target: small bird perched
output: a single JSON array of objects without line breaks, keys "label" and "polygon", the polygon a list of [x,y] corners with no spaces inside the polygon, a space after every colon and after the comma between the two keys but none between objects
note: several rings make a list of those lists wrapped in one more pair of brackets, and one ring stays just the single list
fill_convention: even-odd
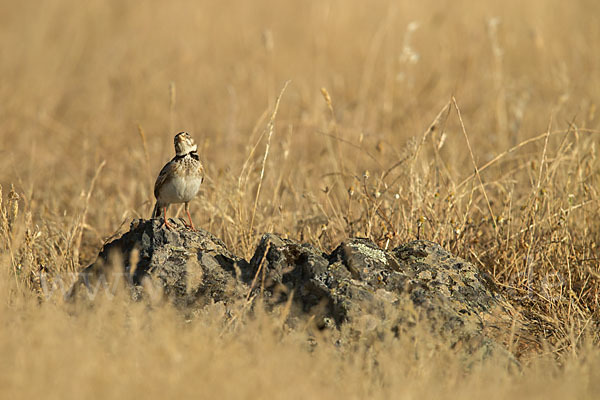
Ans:
[{"label": "small bird perched", "polygon": [[181,203],[185,203],[185,210],[189,219],[189,227],[193,230],[195,230],[189,211],[189,203],[197,194],[204,177],[202,164],[197,153],[197,147],[190,135],[186,132],[181,132],[174,136],[175,157],[162,168],[155,183],[154,192],[156,199],[156,203],[153,211],[152,218],[159,218],[162,212],[164,219],[164,225],[170,230],[167,217],[167,209],[172,204]]}]

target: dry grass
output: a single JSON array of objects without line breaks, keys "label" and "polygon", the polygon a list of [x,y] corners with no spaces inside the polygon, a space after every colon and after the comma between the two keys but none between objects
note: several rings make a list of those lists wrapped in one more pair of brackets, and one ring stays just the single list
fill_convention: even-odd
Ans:
[{"label": "dry grass", "polygon": [[[0,185],[1,346],[0,381],[6,398],[46,396],[53,386],[57,397],[122,397],[139,390],[161,398],[172,394],[239,397],[505,397],[582,398],[598,393],[600,359],[599,340],[600,237],[598,136],[600,79],[599,4],[594,1],[422,2],[418,6],[409,1],[191,2],[53,1],[3,2],[0,18],[1,72],[0,99]],[[166,305],[149,312],[118,297],[89,311],[67,312],[57,299],[40,297],[40,276],[64,277],[91,262],[104,242],[136,217],[148,217],[152,207],[152,182],[158,170],[171,156],[173,133],[188,130],[197,139],[208,174],[201,198],[191,206],[196,224],[221,237],[232,251],[249,258],[261,232],[274,231],[328,250],[346,236],[367,236],[387,248],[417,237],[436,241],[490,273],[518,310],[523,333],[511,345],[526,365],[518,374],[488,363],[466,372],[453,355],[413,348],[426,345],[385,339],[381,345],[361,345],[356,352],[335,348],[329,339],[305,330],[291,332],[268,316],[239,316],[246,324],[222,325],[223,309],[218,304],[186,322]],[[287,79],[292,81],[281,97],[276,118],[276,100]],[[320,344],[308,352],[307,335]]]}]

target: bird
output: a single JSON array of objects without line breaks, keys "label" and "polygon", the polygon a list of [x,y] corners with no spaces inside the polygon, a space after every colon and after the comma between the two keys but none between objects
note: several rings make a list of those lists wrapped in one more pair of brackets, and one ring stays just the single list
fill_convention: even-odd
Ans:
[{"label": "bird", "polygon": [[179,132],[174,137],[174,146],[176,154],[161,170],[156,180],[154,188],[154,194],[156,201],[151,218],[158,218],[162,215],[164,218],[164,224],[167,229],[171,229],[167,217],[167,210],[171,204],[175,204],[184,203],[189,222],[188,228],[195,230],[189,210],[189,203],[198,193],[204,178],[204,169],[197,152],[197,146],[188,132]]}]

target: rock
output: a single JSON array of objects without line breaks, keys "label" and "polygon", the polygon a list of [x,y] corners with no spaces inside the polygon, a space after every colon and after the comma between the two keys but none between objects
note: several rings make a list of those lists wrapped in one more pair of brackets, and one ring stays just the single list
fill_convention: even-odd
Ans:
[{"label": "rock", "polygon": [[348,329],[356,335],[384,328],[396,335],[406,334],[416,325],[425,325],[430,332],[443,338],[453,347],[464,348],[470,354],[487,355],[504,351],[497,339],[510,334],[510,316],[507,310],[508,304],[495,290],[493,283],[472,264],[453,256],[437,244],[426,241],[414,241],[388,251],[383,250],[369,240],[357,238],[345,240],[330,254],[322,253],[310,245],[268,234],[262,237],[249,263],[228,251],[220,240],[204,230],[190,231],[181,222],[173,221],[174,230],[166,230],[159,220],[134,220],[128,233],[106,245],[95,262],[83,271],[72,292],[84,286],[89,290],[115,272],[112,266],[117,265],[136,298],[147,295],[148,282],[157,287],[178,306],[196,309],[211,302],[234,302],[250,294],[263,296],[268,307],[276,307],[293,299],[288,321],[313,319],[320,328]]},{"label": "rock", "polygon": [[174,230],[165,229],[160,219],[132,221],[130,230],[121,237],[105,245],[95,262],[82,271],[79,278],[68,293],[68,298],[74,298],[84,285],[94,296],[99,289],[114,289],[113,281],[120,280],[128,283],[134,297],[140,297],[144,294],[154,296],[158,293],[165,295],[179,306],[201,306],[213,301],[226,301],[242,296],[246,287],[236,277],[240,270],[247,269],[247,262],[229,252],[221,240],[204,230],[192,231],[185,227],[182,220],[170,220]]},{"label": "rock", "polygon": [[[489,281],[474,265],[452,255],[435,243],[426,241],[413,241],[390,251],[384,251],[367,239],[350,239],[342,243],[329,255],[320,253],[308,245],[266,234],[262,239],[250,263],[250,270],[259,276],[265,274],[265,289],[272,294],[277,287],[285,286],[278,292],[286,294],[294,292],[294,299],[300,303],[300,309],[317,317],[319,325],[324,327],[329,325],[359,327],[366,320],[384,321],[394,332],[405,332],[419,321],[423,321],[431,332],[442,335],[452,347],[462,346],[471,354],[478,352],[484,355],[506,351],[486,331],[510,327],[510,317],[505,307],[507,303],[493,288]],[[284,295],[272,298],[273,302],[284,301],[288,298]]]}]

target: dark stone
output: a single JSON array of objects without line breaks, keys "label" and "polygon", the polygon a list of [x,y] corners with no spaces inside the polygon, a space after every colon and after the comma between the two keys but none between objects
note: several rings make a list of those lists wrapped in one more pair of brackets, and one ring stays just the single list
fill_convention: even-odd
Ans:
[{"label": "dark stone", "polygon": [[167,230],[159,219],[151,220],[134,220],[131,224],[130,230],[121,237],[105,245],[95,262],[82,271],[78,280],[69,292],[68,297],[73,298],[83,286],[95,291],[112,286],[111,282],[116,278],[128,283],[134,297],[141,297],[144,293],[143,286],[158,290],[180,306],[199,306],[212,302],[227,301],[241,296],[245,288],[236,277],[237,271],[247,269],[247,262],[229,252],[221,240],[204,230],[190,231],[180,220],[170,220],[174,230]]},{"label": "dark stone", "polygon": [[453,256],[437,244],[426,241],[414,241],[385,252],[368,239],[356,238],[345,240],[330,254],[324,254],[308,244],[303,244],[271,234],[264,234],[249,263],[228,251],[221,240],[204,230],[191,231],[178,221],[173,221],[173,230],[168,230],[157,220],[133,220],[130,230],[121,237],[105,245],[96,262],[85,269],[71,291],[72,298],[83,285],[89,290],[107,275],[114,274],[116,264],[136,299],[145,296],[149,281],[179,306],[196,309],[211,302],[232,302],[251,296],[263,296],[267,307],[276,307],[293,299],[289,320],[313,318],[319,328],[345,328],[360,330],[361,323],[365,318],[399,335],[418,324],[424,324],[430,332],[443,338],[453,347],[459,346],[472,354],[487,355],[505,351],[496,339],[509,336],[511,320],[506,308],[507,303],[495,290],[490,278],[484,275],[471,263]]},{"label": "dark stone", "polygon": [[[487,328],[501,326],[505,328],[510,326],[510,317],[503,307],[505,303],[499,295],[491,291],[476,267],[465,261],[454,257],[437,244],[426,241],[414,241],[389,251],[384,251],[367,239],[354,238],[344,241],[329,255],[320,253],[308,245],[302,245],[287,239],[282,239],[272,234],[266,234],[262,238],[250,263],[250,272],[257,277],[253,290],[257,290],[256,282],[265,281],[263,289],[272,294],[276,289],[281,293],[294,293],[294,299],[300,305],[299,309],[316,317],[319,326],[330,326],[330,320],[337,326],[355,326],[357,321],[366,316],[387,322],[396,333],[418,321],[425,321],[430,331],[443,336],[453,346],[460,344],[471,352],[480,351],[484,353],[504,352],[503,348],[484,333]],[[276,297],[271,299],[274,303],[285,301],[287,297]]]}]

